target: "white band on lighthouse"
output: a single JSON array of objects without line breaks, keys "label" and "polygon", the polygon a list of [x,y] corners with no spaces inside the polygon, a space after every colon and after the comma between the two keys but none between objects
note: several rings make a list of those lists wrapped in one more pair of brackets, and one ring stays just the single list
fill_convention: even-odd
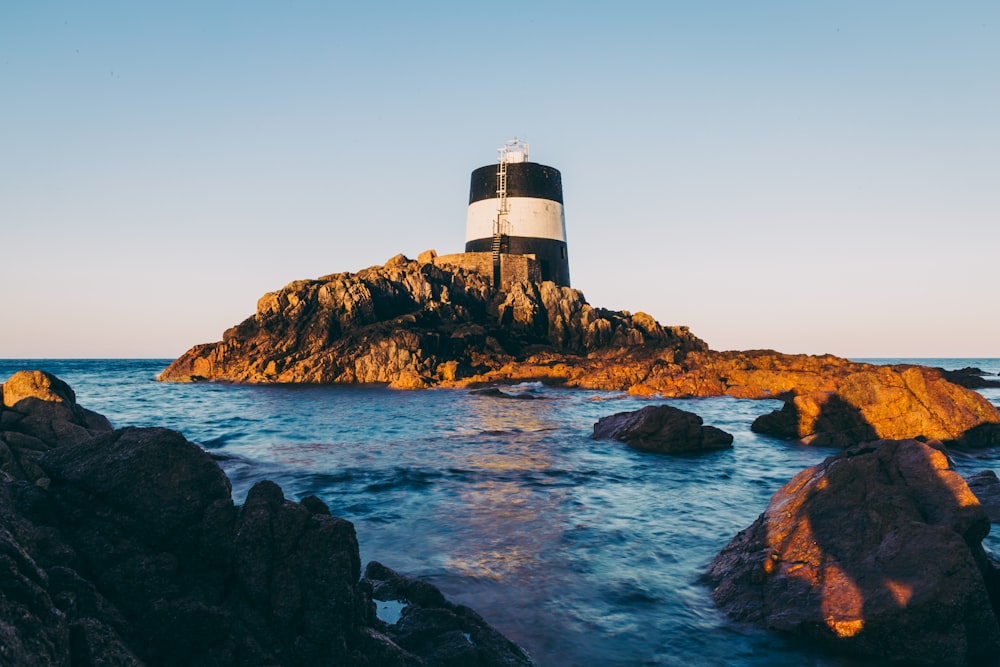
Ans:
[{"label": "white band on lighthouse", "polygon": [[[563,204],[550,200],[531,197],[510,197],[508,218],[511,236],[547,239],[565,242],[566,238]],[[497,214],[497,206],[496,199],[487,199],[471,203],[468,208],[466,238],[466,242],[492,237],[494,220]]]}]

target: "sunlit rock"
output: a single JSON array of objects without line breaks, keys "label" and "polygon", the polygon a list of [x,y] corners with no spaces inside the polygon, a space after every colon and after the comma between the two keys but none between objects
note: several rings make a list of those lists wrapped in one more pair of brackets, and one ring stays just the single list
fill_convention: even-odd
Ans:
[{"label": "sunlit rock", "polygon": [[[661,327],[651,316],[594,309],[579,291],[549,283],[517,282],[504,291],[494,289],[488,277],[456,267],[431,263],[432,254],[422,254],[417,262],[398,254],[385,264],[353,273],[332,274],[315,280],[299,280],[259,299],[256,314],[224,333],[222,342],[195,346],[165,369],[159,379],[173,381],[217,380],[253,383],[386,383],[399,388],[477,383],[529,374],[531,378],[581,385],[608,363],[590,353],[607,353],[611,363],[633,355],[643,367],[612,382],[637,382],[649,374],[649,365],[681,357],[686,351],[707,349],[706,345],[683,327]],[[578,380],[571,368],[581,367]]]},{"label": "sunlit rock", "polygon": [[[788,355],[769,350],[713,352],[684,326],[663,326],[648,314],[592,307],[580,291],[550,282],[516,282],[495,290],[490,277],[445,263],[437,264],[429,251],[414,262],[399,254],[382,266],[296,281],[259,299],[256,313],[223,334],[223,341],[195,346],[171,364],[158,378],[167,381],[213,380],[246,383],[382,383],[397,388],[480,386],[535,381],[587,389],[612,390],[671,398],[726,395],[741,398],[786,400],[789,409],[759,424],[761,432],[841,447],[878,438],[938,438],[952,442],[979,425],[1000,423],[1000,413],[981,395],[948,382],[940,370],[912,366],[878,367],[827,355]],[[998,433],[976,432],[976,447],[1000,442]]]},{"label": "sunlit rock", "polygon": [[45,479],[45,475],[37,463],[42,453],[56,445],[83,442],[97,435],[111,431],[112,427],[106,418],[77,404],[75,394],[68,384],[48,373],[36,370],[16,372],[0,386],[3,401],[0,405],[0,470],[15,478],[35,482]]},{"label": "sunlit rock", "polygon": [[773,630],[818,640],[840,650],[911,664],[960,665],[1000,657],[1000,629],[990,601],[995,572],[981,544],[990,527],[985,510],[963,479],[952,470],[945,455],[933,445],[907,440],[885,441],[854,447],[798,474],[774,495],[764,513],[748,528],[738,534],[711,563],[706,576],[717,604],[731,617]]},{"label": "sunlit rock", "polygon": [[954,442],[963,437],[967,431],[982,424],[998,421],[995,408],[979,394],[962,388],[946,380],[937,369],[913,366],[858,368],[840,378],[832,390],[796,391],[780,411],[759,417],[752,426],[753,431],[788,438],[795,438],[814,445],[846,447],[883,438],[899,438],[920,437]]}]

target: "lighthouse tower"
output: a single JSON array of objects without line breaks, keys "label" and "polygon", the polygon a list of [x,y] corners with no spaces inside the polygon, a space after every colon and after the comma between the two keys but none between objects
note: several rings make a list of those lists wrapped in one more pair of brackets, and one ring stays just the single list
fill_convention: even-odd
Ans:
[{"label": "lighthouse tower", "polygon": [[529,161],[529,145],[515,138],[499,149],[499,163],[478,168],[472,171],[466,235],[465,253],[493,252],[495,284],[499,284],[500,258],[502,254],[534,256],[541,268],[542,278],[567,287],[570,283],[561,175],[558,169]]}]

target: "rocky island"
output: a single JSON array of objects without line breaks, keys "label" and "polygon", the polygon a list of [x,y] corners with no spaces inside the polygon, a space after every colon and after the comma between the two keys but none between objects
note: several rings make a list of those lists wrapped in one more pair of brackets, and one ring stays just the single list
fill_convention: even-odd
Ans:
[{"label": "rocky island", "polygon": [[487,276],[446,263],[429,250],[413,261],[399,254],[381,266],[294,282],[259,299],[256,313],[224,333],[222,341],[196,346],[174,361],[158,378],[167,381],[217,381],[247,383],[384,383],[396,388],[463,387],[535,381],[587,389],[615,390],[673,398],[711,396],[782,399],[785,408],[761,417],[753,427],[760,432],[816,444],[845,447],[882,438],[929,438],[972,446],[1000,445],[1000,413],[978,393],[954,384],[943,370],[916,366],[880,367],[831,356],[788,355],[768,350],[717,352],[683,326],[663,326],[648,314],[593,308],[580,291],[550,282],[519,281],[497,290]]}]

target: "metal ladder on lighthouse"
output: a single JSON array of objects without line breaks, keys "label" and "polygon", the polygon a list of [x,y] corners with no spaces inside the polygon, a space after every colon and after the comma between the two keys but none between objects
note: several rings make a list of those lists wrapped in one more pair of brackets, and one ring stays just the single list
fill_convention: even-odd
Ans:
[{"label": "metal ladder on lighthouse", "polygon": [[501,150],[501,154],[497,174],[498,215],[494,222],[492,245],[493,265],[493,283],[495,288],[499,288],[501,284],[501,254],[509,247],[509,222],[508,218],[509,210],[509,204],[507,196],[507,158],[505,150]]}]

